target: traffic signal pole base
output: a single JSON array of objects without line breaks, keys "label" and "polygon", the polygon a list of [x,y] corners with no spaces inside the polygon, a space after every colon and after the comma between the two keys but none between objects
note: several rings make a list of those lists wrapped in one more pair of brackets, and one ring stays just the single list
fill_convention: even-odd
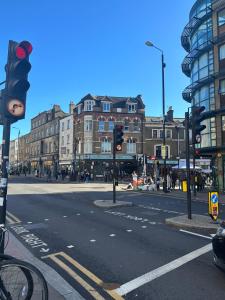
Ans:
[{"label": "traffic signal pole base", "polygon": [[163,182],[163,191],[166,193],[168,193],[167,184],[167,182]]}]

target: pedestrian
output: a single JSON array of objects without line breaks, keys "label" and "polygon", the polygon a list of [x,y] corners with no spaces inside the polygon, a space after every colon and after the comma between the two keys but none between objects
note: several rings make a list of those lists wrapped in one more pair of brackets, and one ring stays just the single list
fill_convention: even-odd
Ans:
[{"label": "pedestrian", "polygon": [[171,173],[173,174],[171,176],[172,182],[172,189],[175,190],[177,178],[177,175],[175,171]]},{"label": "pedestrian", "polygon": [[47,170],[47,181],[50,182],[51,180],[51,174],[52,176],[51,171],[50,166]]}]

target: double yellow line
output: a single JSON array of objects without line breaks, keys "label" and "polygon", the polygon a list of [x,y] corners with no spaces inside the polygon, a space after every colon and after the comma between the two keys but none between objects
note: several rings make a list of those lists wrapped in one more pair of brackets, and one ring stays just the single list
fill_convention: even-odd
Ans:
[{"label": "double yellow line", "polygon": [[7,223],[13,225],[11,224],[21,223],[21,220],[16,217],[16,216],[11,213],[10,214],[8,210],[6,213],[6,219]]},{"label": "double yellow line", "polygon": [[48,255],[42,258],[49,258],[62,268],[65,271],[76,281],[89,293],[90,293],[93,298],[97,300],[106,300],[99,293],[99,292],[88,283],[73,270],[63,261],[59,258],[62,258],[67,261],[77,269],[80,271],[87,277],[104,290],[107,294],[111,296],[112,299],[117,300],[125,300],[114,290],[110,290],[103,287],[107,285],[106,283],[105,283],[95,275],[91,272],[85,268],[75,260],[65,253],[63,252],[59,252],[57,253]]}]

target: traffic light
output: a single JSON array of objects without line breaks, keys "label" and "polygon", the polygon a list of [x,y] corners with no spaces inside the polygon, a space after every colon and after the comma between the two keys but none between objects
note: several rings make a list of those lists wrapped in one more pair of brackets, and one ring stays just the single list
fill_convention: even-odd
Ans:
[{"label": "traffic light", "polygon": [[124,135],[123,130],[123,126],[121,125],[116,125],[115,128],[115,150],[118,151],[122,151],[122,143],[124,142],[123,135]]},{"label": "traffic light", "polygon": [[32,51],[32,45],[27,41],[23,41],[19,43],[13,41],[9,41],[8,52],[8,58],[7,63],[5,67],[6,75],[6,85],[4,91],[3,111],[4,117],[10,119],[11,123],[16,121],[25,117],[26,99],[26,94],[30,86],[28,80],[28,74],[31,68],[31,65],[29,61],[29,56]]},{"label": "traffic light", "polygon": [[192,127],[192,144],[197,144],[201,142],[201,133],[206,127],[205,125],[201,125],[201,123],[205,118],[206,117],[202,114],[205,109],[205,107],[203,106],[193,106],[192,109],[191,125]]}]

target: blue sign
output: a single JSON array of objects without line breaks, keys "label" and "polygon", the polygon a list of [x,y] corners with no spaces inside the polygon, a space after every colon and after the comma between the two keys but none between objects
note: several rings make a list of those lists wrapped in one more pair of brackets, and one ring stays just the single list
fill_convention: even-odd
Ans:
[{"label": "blue sign", "polygon": [[211,196],[211,200],[215,205],[218,201],[218,198],[216,194],[214,194]]}]

